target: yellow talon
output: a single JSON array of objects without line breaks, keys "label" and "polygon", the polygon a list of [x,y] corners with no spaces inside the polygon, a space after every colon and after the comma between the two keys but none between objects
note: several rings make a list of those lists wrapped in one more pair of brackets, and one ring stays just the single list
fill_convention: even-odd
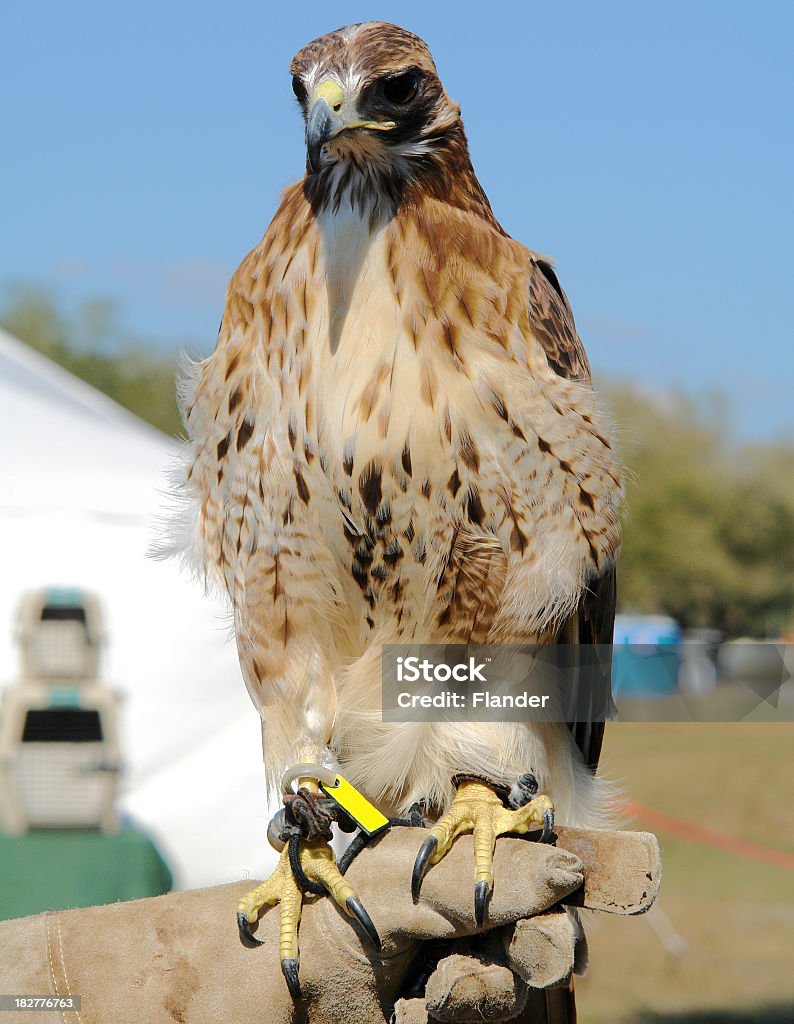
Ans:
[{"label": "yellow talon", "polygon": [[462,780],[459,786],[449,810],[431,829],[417,856],[412,877],[412,891],[414,899],[418,899],[422,879],[431,866],[438,864],[449,851],[458,835],[473,832],[475,856],[475,916],[478,927],[483,925],[487,899],[493,885],[492,861],[496,838],[507,833],[524,834],[535,829],[543,829],[543,838],[547,838],[553,825],[553,803],[546,795],[539,795],[518,809],[505,808],[496,792],[485,783],[474,780]]},{"label": "yellow talon", "polygon": [[[288,848],[284,847],[277,866],[268,880],[241,898],[237,905],[238,917],[242,915],[249,926],[256,923],[263,909],[279,904],[281,908],[280,955],[282,960],[292,958],[297,959],[298,951],[297,931],[302,909],[303,894],[294,877],[289,863]],[[253,944],[261,944],[254,939]],[[254,937],[249,934],[249,939]]]},{"label": "yellow talon", "polygon": [[[263,909],[277,904],[281,906],[279,951],[282,969],[291,994],[297,999],[302,997],[298,977],[299,955],[298,931],[305,894],[294,877],[289,858],[289,844],[283,850],[275,870],[268,880],[241,898],[237,907],[238,925],[241,939],[246,946],[262,945],[251,933],[250,926],[258,920]],[[353,888],[341,874],[335,862],[333,852],[323,839],[309,841],[301,840],[298,854],[301,867],[308,879],[323,886],[332,898],[348,916],[357,921],[375,945],[380,948],[380,940],[375,927]]]}]

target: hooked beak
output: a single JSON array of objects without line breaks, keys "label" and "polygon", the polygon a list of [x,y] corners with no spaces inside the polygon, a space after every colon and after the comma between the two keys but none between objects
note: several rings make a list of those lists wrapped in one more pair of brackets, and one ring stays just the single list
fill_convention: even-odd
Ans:
[{"label": "hooked beak", "polygon": [[332,112],[328,102],[324,97],[319,97],[312,105],[306,124],[306,130],[305,134],[308,160],[311,170],[315,173],[319,168],[322,148],[326,142],[345,128],[344,122]]},{"label": "hooked beak", "polygon": [[344,130],[359,128],[387,131],[395,128],[395,122],[390,121],[378,122],[362,120],[356,116],[355,111],[347,101],[343,90],[335,81],[327,79],[317,86],[312,94],[310,111],[307,117],[305,135],[309,168],[313,172],[319,171],[322,149],[325,144]]}]

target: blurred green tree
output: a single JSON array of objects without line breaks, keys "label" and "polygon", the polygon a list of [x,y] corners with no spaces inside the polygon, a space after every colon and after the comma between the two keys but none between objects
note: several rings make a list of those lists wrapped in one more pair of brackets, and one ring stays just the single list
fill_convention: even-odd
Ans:
[{"label": "blurred green tree", "polygon": [[182,428],[175,397],[176,359],[157,354],[140,339],[123,331],[119,325],[117,305],[110,299],[91,299],[80,306],[75,316],[66,315],[50,291],[31,285],[7,285],[0,323],[5,329],[72,373],[88,382],[125,407],[167,434],[181,434]]},{"label": "blurred green tree", "polygon": [[669,613],[685,626],[718,628],[730,635],[775,636],[794,621],[794,445],[778,444],[743,446],[733,443],[724,410],[715,395],[699,399],[653,394],[631,386],[614,384],[603,389],[608,395],[627,472],[627,511],[619,573],[619,597],[622,610]]}]

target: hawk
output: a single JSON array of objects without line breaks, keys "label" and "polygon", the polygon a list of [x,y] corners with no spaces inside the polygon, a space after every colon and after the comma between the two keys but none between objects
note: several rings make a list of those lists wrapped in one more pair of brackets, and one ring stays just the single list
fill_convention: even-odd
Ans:
[{"label": "hawk", "polygon": [[[305,120],[306,176],[287,190],[263,239],[243,261],[230,282],[216,349],[183,383],[182,404],[189,441],[182,485],[189,509],[184,543],[202,574],[223,586],[231,601],[240,663],[249,693],[261,713],[266,772],[271,793],[292,764],[334,765],[379,808],[396,813],[419,801],[435,823],[417,859],[413,888],[463,831],[475,835],[475,914],[482,921],[492,883],[491,858],[498,834],[551,828],[552,819],[583,827],[601,822],[606,804],[605,786],[595,777],[604,721],[571,724],[383,722],[381,711],[381,647],[387,643],[611,643],[622,489],[617,458],[606,433],[570,305],[548,260],[513,240],[498,223],[471,164],[459,106],[445,93],[426,43],[404,28],[364,22],[324,35],[302,49],[291,62],[292,86]],[[281,902],[281,964],[293,992],[298,993],[297,931],[302,895],[285,849],[273,877],[239,904],[243,938],[263,907]],[[377,936],[323,837],[308,835],[300,845],[299,868]],[[542,793],[517,808],[507,807],[501,793],[530,772]],[[314,790],[309,766],[304,792]]]}]

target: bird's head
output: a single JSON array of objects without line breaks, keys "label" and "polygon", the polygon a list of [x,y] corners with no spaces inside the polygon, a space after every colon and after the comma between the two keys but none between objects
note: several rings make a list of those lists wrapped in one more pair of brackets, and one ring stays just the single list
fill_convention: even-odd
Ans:
[{"label": "bird's head", "polygon": [[328,202],[338,205],[346,193],[352,202],[371,200],[376,192],[397,200],[408,182],[441,174],[451,162],[469,161],[459,108],[445,93],[427,45],[413,33],[388,23],[370,22],[348,26],[318,38],[300,50],[291,63],[292,85],[304,116],[307,152],[307,189],[314,203],[321,205]]}]

